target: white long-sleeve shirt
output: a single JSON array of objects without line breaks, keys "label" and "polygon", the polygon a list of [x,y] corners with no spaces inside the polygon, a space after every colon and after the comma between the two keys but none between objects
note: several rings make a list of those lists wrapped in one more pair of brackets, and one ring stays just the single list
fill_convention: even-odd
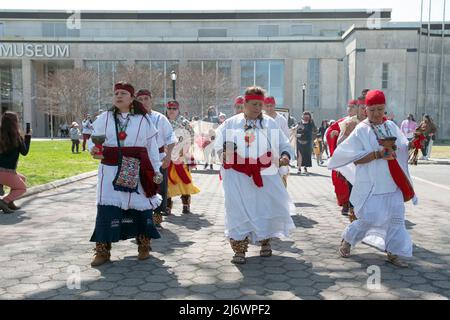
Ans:
[{"label": "white long-sleeve shirt", "polygon": [[293,152],[288,139],[281,131],[276,122],[265,114],[261,126],[259,120],[256,121],[257,128],[248,133],[252,134],[249,146],[246,143],[244,126],[246,122],[243,114],[238,114],[226,120],[216,131],[215,148],[217,152],[222,151],[224,141],[236,143],[237,148],[236,152],[242,157],[255,159],[265,155],[268,151],[273,152],[271,166],[261,171],[263,187],[256,186],[252,178],[233,169],[227,169],[221,168],[221,173],[224,191],[226,212],[225,221],[225,236],[237,240],[243,240],[247,235],[252,243],[269,238],[280,238],[288,236],[290,230],[295,228],[291,216],[295,214],[295,207],[292,202],[279,174],[277,164],[281,153],[286,152],[293,157]]},{"label": "white long-sleeve shirt", "polygon": [[[177,143],[178,140],[170,123],[166,116],[158,112],[152,110],[150,114],[148,114],[149,119],[150,119],[158,131],[156,138],[158,144],[158,148],[172,144]],[[163,151],[160,155],[161,161],[166,155]]]},{"label": "white long-sleeve shirt", "polygon": [[[128,209],[145,210],[155,208],[161,203],[161,195],[156,195],[151,198],[147,198],[140,182],[138,188],[138,193],[132,193],[117,191],[114,190],[112,183],[117,173],[118,166],[112,166],[104,165],[100,163],[98,171],[97,198],[97,204],[104,205],[114,205],[126,210]],[[127,136],[123,143],[123,147],[145,147],[155,172],[159,172],[161,165],[160,157],[156,138],[157,134],[157,130],[153,124],[148,118],[141,115],[130,115],[126,131]],[[110,111],[106,111],[100,115],[93,124],[93,133],[88,144],[89,151],[93,148],[92,136],[101,135],[107,136],[102,146],[117,147],[118,145],[114,120],[114,114]],[[123,113],[121,117],[126,117],[128,113]]]},{"label": "white long-sleeve shirt", "polygon": [[[328,163],[328,168],[336,170],[342,173],[345,177],[353,186],[350,200],[354,206],[356,212],[360,209],[368,198],[372,195],[386,194],[395,192],[398,188],[393,179],[390,173],[387,160],[381,159],[374,160],[364,164],[354,165],[353,163],[372,152],[380,150],[380,146],[376,136],[367,119],[360,122],[345,141],[338,145],[333,155]],[[403,171],[411,182],[408,169],[408,141],[396,124],[388,120],[386,125],[391,134],[397,138],[396,142],[397,148],[396,153],[398,162]],[[380,130],[387,136],[384,126],[380,126]],[[416,198],[412,201],[416,202]]]},{"label": "white long-sleeve shirt", "polygon": [[288,123],[287,119],[283,116],[281,114],[277,113],[277,115],[274,119],[275,121],[279,126],[282,131],[286,136],[289,140],[290,135]]}]

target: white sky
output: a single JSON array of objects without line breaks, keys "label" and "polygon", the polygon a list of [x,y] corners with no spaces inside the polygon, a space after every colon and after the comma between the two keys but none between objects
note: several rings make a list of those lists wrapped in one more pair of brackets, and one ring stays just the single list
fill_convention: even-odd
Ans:
[{"label": "white sky", "polygon": [[[420,21],[420,14],[421,0],[379,0],[375,1],[361,0],[263,0],[149,0],[128,0],[124,1],[86,0],[66,0],[57,2],[54,0],[17,0],[11,1],[1,0],[0,9],[29,9],[72,10],[191,10],[243,10],[262,9],[267,10],[300,9],[308,5],[312,9],[365,9],[388,8],[392,8],[392,21]],[[424,4],[423,18],[424,22],[428,20],[428,11],[429,1],[431,1],[431,21],[442,21],[443,15],[443,6],[444,0],[423,0]],[[446,20],[450,20],[450,1],[446,1]]]}]

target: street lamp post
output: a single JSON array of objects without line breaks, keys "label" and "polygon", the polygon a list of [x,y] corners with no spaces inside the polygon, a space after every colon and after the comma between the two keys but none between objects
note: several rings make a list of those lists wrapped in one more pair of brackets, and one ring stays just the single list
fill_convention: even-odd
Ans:
[{"label": "street lamp post", "polygon": [[306,87],[306,83],[303,83],[302,88],[302,112],[305,112],[305,95]]},{"label": "street lamp post", "polygon": [[172,70],[171,73],[171,77],[170,75],[173,85],[173,99],[176,100],[176,82],[177,76],[176,72]]}]

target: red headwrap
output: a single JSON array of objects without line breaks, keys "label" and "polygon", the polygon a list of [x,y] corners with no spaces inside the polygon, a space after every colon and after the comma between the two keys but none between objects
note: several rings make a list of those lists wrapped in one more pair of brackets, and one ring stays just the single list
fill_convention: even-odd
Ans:
[{"label": "red headwrap", "polygon": [[132,96],[134,96],[134,91],[135,91],[134,87],[130,84],[126,82],[121,81],[121,82],[116,83],[114,86],[114,91],[115,91],[120,89],[128,91],[131,95]]},{"label": "red headwrap", "polygon": [[266,97],[264,101],[265,104],[269,104],[274,105],[276,104],[274,97]]},{"label": "red headwrap", "polygon": [[357,100],[357,105],[364,105],[365,104],[365,100]]},{"label": "red headwrap", "polygon": [[357,105],[358,104],[357,100],[351,99],[353,100],[349,100],[348,104],[349,106],[352,105]]},{"label": "red headwrap", "polygon": [[146,95],[147,96],[152,97],[151,92],[149,90],[145,89],[141,89],[137,92],[136,97],[136,98],[140,96]]},{"label": "red headwrap", "polygon": [[243,102],[245,102],[243,97],[241,96],[239,96],[235,99],[234,104],[235,105],[241,105],[245,103]]},{"label": "red headwrap", "polygon": [[265,97],[263,96],[265,95],[260,95],[252,94],[250,95],[245,95],[245,99],[248,103],[249,100],[259,100],[264,102]]},{"label": "red headwrap", "polygon": [[367,106],[376,105],[384,105],[386,104],[384,92],[380,90],[369,90],[365,98],[365,103]]},{"label": "red headwrap", "polygon": [[167,107],[175,107],[179,108],[179,103],[176,101],[170,101],[167,103]]}]

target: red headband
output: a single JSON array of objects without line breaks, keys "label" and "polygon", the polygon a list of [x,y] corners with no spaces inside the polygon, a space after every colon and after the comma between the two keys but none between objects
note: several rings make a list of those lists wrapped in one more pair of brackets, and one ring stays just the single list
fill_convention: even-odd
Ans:
[{"label": "red headband", "polygon": [[263,95],[259,95],[253,94],[254,95],[249,94],[251,95],[245,95],[245,99],[248,103],[249,100],[256,100],[263,101],[264,103],[264,99],[265,99]]},{"label": "red headband", "polygon": [[264,101],[265,104],[269,104],[274,105],[276,104],[274,97],[266,97]]},{"label": "red headband", "polygon": [[357,105],[364,105],[365,104],[365,100],[357,100]]},{"label": "red headband", "polygon": [[351,105],[357,105],[358,104],[357,100],[352,99],[352,101],[351,99],[348,103],[349,107]]},{"label": "red headband", "polygon": [[384,91],[376,90],[369,90],[365,98],[365,103],[367,106],[376,105],[382,105],[386,104],[385,96],[383,92]]},{"label": "red headband", "polygon": [[114,85],[114,91],[116,91],[120,89],[128,91],[131,95],[132,96],[134,96],[134,87],[130,84],[122,82],[119,82]]},{"label": "red headband", "polygon": [[175,107],[179,108],[179,103],[176,101],[170,101],[167,103],[167,107]]},{"label": "red headband", "polygon": [[245,103],[243,102],[245,102],[243,97],[240,96],[236,98],[234,104],[235,105],[241,105]]},{"label": "red headband", "polygon": [[147,96],[152,97],[151,92],[149,90],[145,89],[142,89],[138,91],[136,95],[136,98],[140,96],[146,95]]}]

